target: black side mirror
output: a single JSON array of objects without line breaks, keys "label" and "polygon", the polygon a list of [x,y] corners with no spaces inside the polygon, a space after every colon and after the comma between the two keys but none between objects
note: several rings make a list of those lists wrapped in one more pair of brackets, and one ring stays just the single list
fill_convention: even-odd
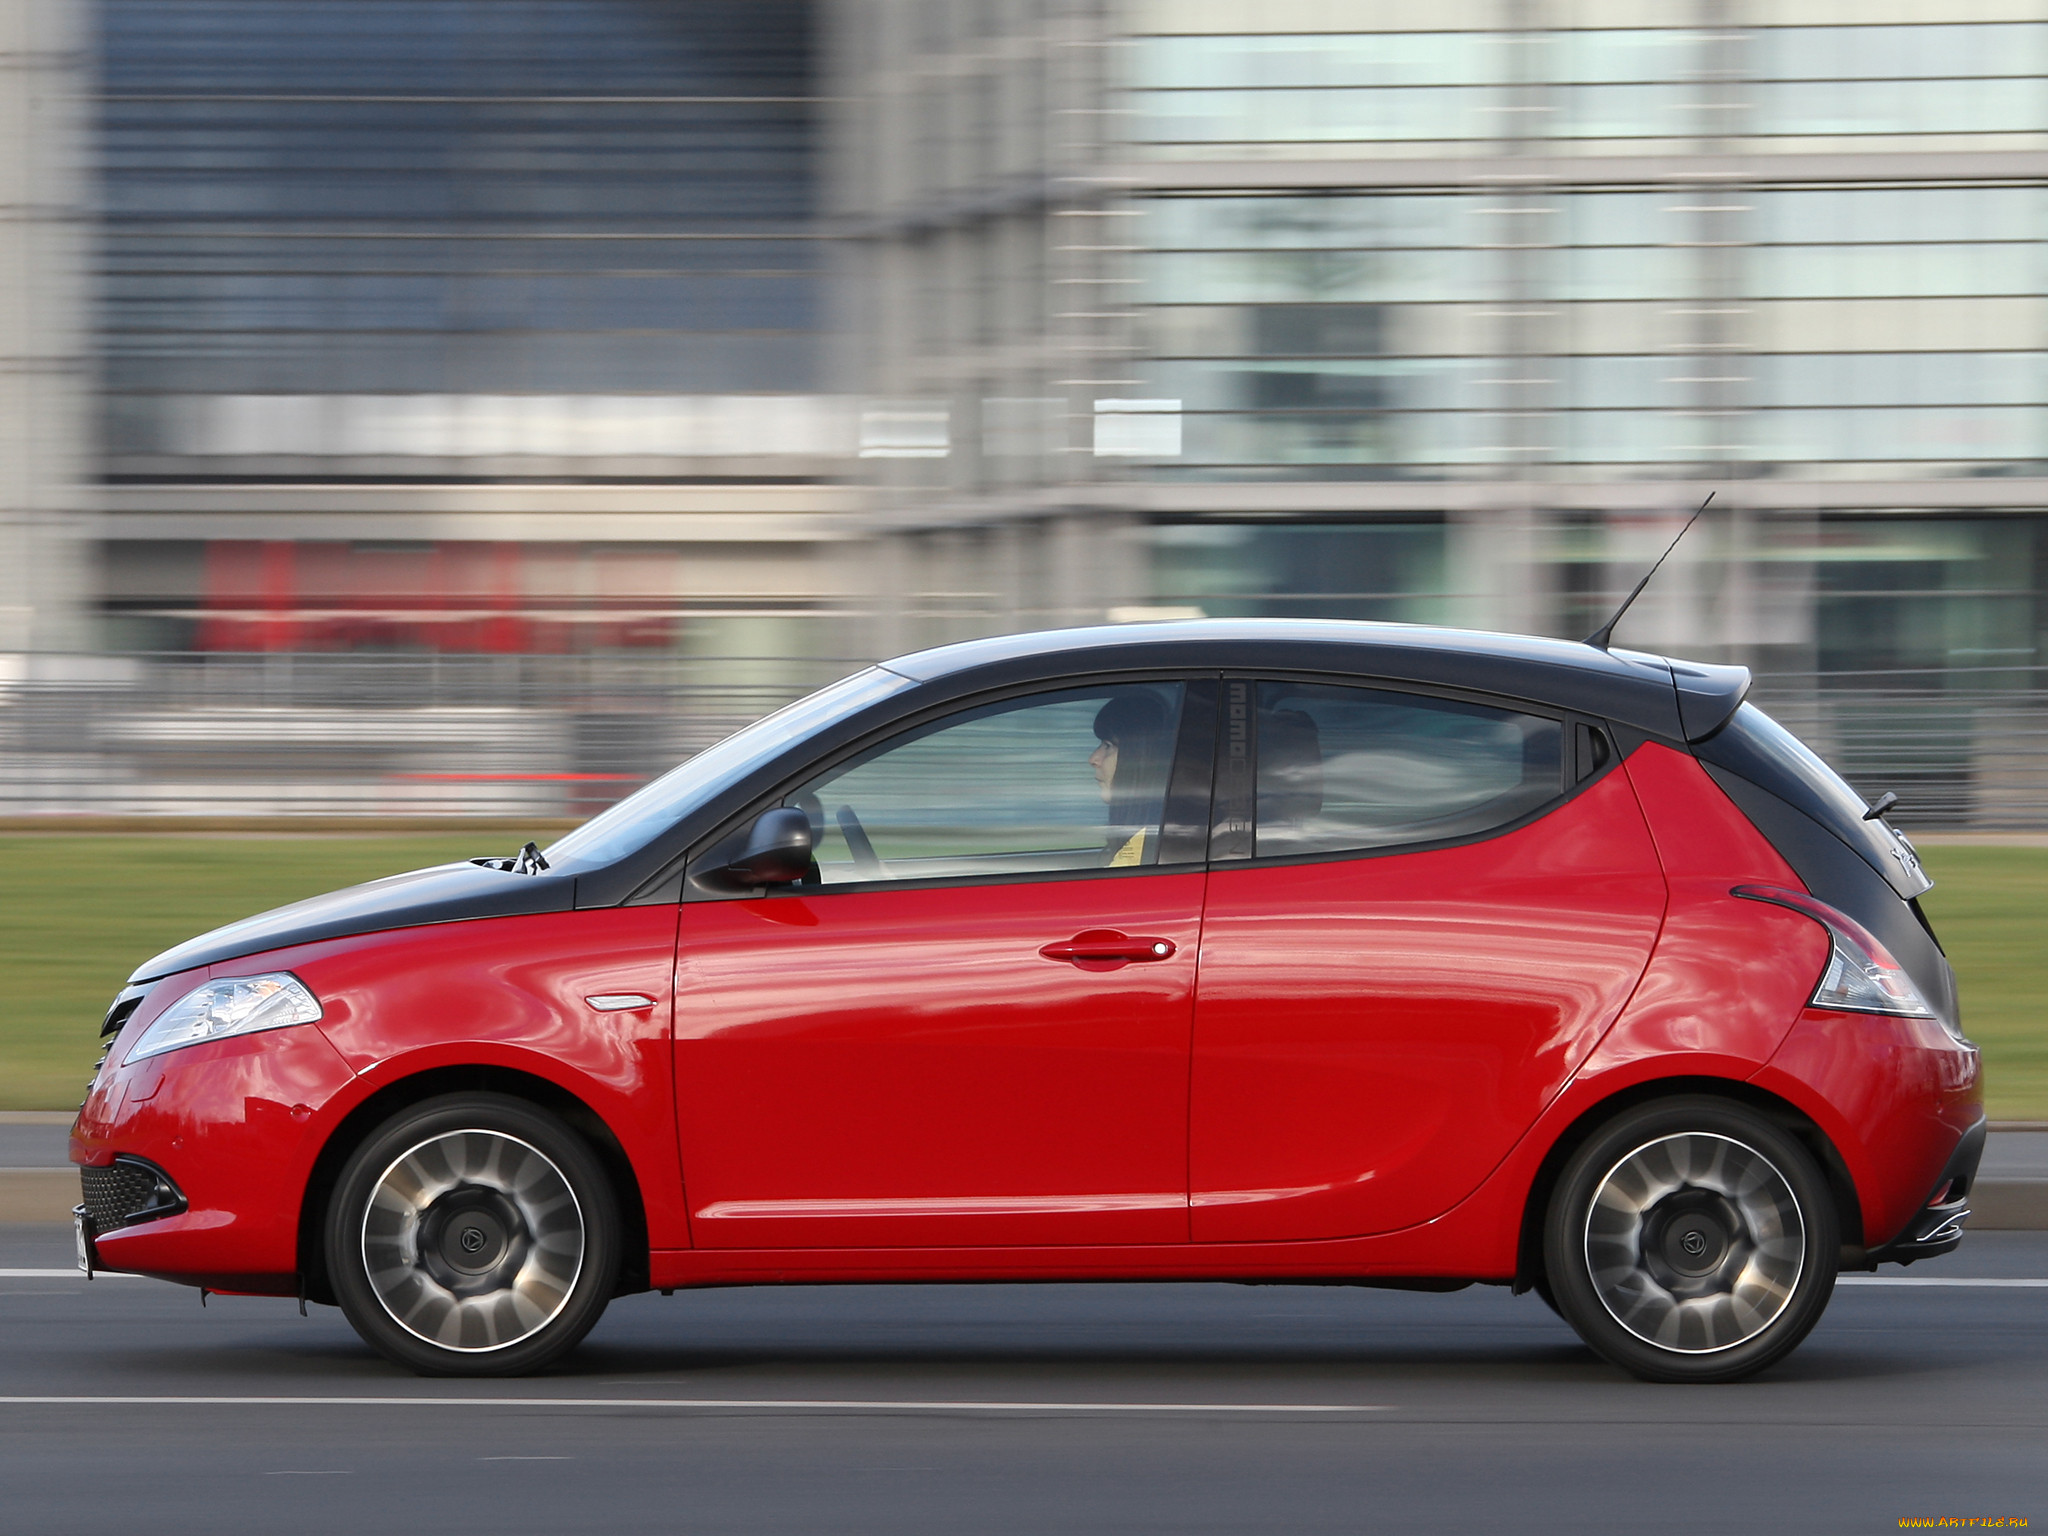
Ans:
[{"label": "black side mirror", "polygon": [[792,807],[776,807],[763,812],[754,823],[748,835],[744,851],[721,870],[724,876],[736,885],[756,887],[792,884],[803,879],[812,865],[813,835],[810,821],[803,811]]}]

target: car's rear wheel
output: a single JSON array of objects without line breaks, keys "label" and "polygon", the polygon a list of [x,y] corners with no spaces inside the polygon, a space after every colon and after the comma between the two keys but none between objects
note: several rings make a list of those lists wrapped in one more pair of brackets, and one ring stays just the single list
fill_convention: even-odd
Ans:
[{"label": "car's rear wheel", "polygon": [[1557,1309],[1594,1350],[1641,1378],[1670,1383],[1738,1380],[1770,1366],[1795,1348],[1817,1321],[1831,1296],[1839,1255],[1839,1217],[1825,1179],[1808,1150],[1778,1126],[1744,1106],[1708,1097],[1691,1096],[1652,1103],[1618,1116],[1578,1150],[1563,1170],[1546,1217],[1544,1253],[1547,1284]]},{"label": "car's rear wheel", "polygon": [[516,1098],[492,1094],[463,1094],[429,1100],[392,1118],[355,1150],[341,1174],[327,1219],[326,1257],[336,1297],[356,1332],[388,1359],[426,1375],[514,1375],[540,1370],[573,1348],[597,1321],[616,1287],[622,1255],[618,1205],[600,1163],[583,1139],[552,1115]]}]

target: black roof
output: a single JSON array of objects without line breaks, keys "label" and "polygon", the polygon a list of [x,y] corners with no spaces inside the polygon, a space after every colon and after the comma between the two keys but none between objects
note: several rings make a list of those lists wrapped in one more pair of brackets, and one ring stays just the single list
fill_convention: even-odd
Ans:
[{"label": "black roof", "polygon": [[1748,669],[1691,662],[1534,636],[1405,624],[1329,620],[1207,619],[1052,630],[974,640],[913,653],[882,663],[887,669],[919,683],[988,686],[1046,676],[1168,667],[1270,668],[1449,686],[1540,702],[1595,715],[1673,740],[1698,741],[1726,723],[1749,689]]}]

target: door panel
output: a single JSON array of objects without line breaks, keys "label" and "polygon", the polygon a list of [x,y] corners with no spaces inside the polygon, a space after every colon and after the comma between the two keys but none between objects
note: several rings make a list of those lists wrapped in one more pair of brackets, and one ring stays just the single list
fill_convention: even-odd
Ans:
[{"label": "door panel", "polygon": [[1557,1092],[1619,1012],[1644,969],[1661,920],[1665,887],[1646,828],[1625,776],[1613,772],[1543,818],[1504,835],[1458,847],[1281,866],[1215,867],[1206,903],[1191,1090],[1191,1232],[1196,1241],[1328,1238],[1390,1231],[1438,1216],[1475,1188]]},{"label": "door panel", "polygon": [[[875,889],[685,904],[679,950],[675,1033],[679,1126],[695,1241],[703,1247],[846,1246],[1185,1242],[1187,1068],[1203,874],[1186,872],[917,889]],[[1140,961],[1097,957],[1119,947],[1101,931],[1164,942],[1170,954]],[[1043,956],[1040,949],[1085,935],[1072,960]]]}]

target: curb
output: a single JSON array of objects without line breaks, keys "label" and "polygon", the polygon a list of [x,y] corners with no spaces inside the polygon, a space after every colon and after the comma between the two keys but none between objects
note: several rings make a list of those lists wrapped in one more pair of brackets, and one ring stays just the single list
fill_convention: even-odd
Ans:
[{"label": "curb", "polygon": [[[68,1223],[81,1195],[77,1172],[72,1168],[16,1169],[0,1171],[0,1223]],[[1973,1213],[1966,1228],[1975,1231],[2048,1231],[2048,1179],[1980,1179],[1969,1194]]]},{"label": "curb", "polygon": [[77,1169],[68,1167],[48,1169],[12,1169],[0,1171],[0,1223],[70,1222],[72,1210],[82,1198]]},{"label": "curb", "polygon": [[1989,1231],[2004,1230],[2037,1231],[2048,1230],[2048,1179],[1979,1179],[1970,1189],[1968,1199],[1973,1213],[1966,1224],[1966,1230]]}]

